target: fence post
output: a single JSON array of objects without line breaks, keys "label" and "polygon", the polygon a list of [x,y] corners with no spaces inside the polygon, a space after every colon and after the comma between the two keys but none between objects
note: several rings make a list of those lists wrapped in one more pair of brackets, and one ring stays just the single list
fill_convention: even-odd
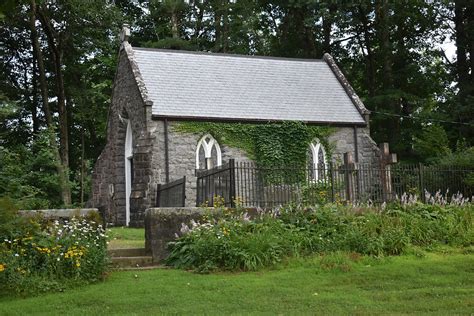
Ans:
[{"label": "fence post", "polygon": [[236,189],[235,176],[235,160],[233,159],[229,159],[229,177],[230,185],[229,189],[230,205],[231,208],[235,208]]},{"label": "fence post", "polygon": [[185,207],[186,205],[186,176],[183,177],[182,194],[182,207]]},{"label": "fence post", "polygon": [[331,192],[332,203],[336,202],[335,201],[335,195],[334,180],[334,176],[333,163],[334,162],[330,161],[329,166],[330,170]]},{"label": "fence post", "polygon": [[424,170],[422,162],[421,164],[420,162],[418,167],[419,175],[419,184],[420,198],[423,203],[426,203],[425,195],[424,190],[424,181],[423,172]]},{"label": "fence post", "polygon": [[355,164],[354,163],[352,154],[349,152],[345,153],[344,154],[344,173],[346,185],[346,197],[348,201],[354,201],[354,184],[353,177],[352,173],[355,168]]}]

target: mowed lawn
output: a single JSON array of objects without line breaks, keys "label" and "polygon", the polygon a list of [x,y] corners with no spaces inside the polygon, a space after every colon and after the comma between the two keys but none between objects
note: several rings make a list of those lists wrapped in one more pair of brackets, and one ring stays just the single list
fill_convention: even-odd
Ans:
[{"label": "mowed lawn", "polygon": [[318,314],[436,314],[444,315],[461,314],[469,315],[474,313],[474,254],[456,253],[429,253],[422,257],[410,255],[380,259],[362,257],[354,261],[342,256],[295,259],[274,269],[257,272],[235,273],[222,273],[203,275],[178,270],[162,269],[138,271],[112,272],[104,282],[70,290],[63,293],[48,294],[31,298],[0,298],[0,315],[145,315],[168,314]]},{"label": "mowed lawn", "polygon": [[109,249],[132,248],[143,248],[145,245],[145,233],[143,228],[134,228],[116,227],[106,229],[109,242],[108,247]]}]

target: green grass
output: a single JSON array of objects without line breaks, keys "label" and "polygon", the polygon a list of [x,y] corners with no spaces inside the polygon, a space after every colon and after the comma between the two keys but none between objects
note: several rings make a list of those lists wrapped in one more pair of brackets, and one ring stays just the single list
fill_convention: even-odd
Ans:
[{"label": "green grass", "polygon": [[474,255],[471,250],[469,254],[448,250],[441,252],[425,254],[419,251],[412,255],[379,259],[337,253],[329,256],[300,259],[293,259],[275,269],[248,273],[224,273],[201,275],[179,270],[160,269],[148,271],[113,272],[105,282],[70,290],[63,293],[49,294],[31,298],[0,298],[0,315],[34,314],[45,315],[87,315],[208,314],[362,314],[471,314],[474,310]]},{"label": "green grass", "polygon": [[143,248],[145,245],[145,235],[144,230],[145,229],[141,228],[116,227],[106,229],[109,241],[108,247],[109,249],[132,248]]}]

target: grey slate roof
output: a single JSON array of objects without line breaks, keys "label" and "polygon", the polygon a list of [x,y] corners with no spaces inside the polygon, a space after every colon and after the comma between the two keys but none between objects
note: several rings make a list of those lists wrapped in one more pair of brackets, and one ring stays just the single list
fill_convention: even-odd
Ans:
[{"label": "grey slate roof", "polygon": [[358,109],[325,60],[312,60],[290,59],[217,54],[184,52],[180,51],[134,48],[134,58],[144,82],[148,98],[153,102],[152,113],[154,117],[165,117],[182,118],[263,121],[295,120],[318,123],[366,124]]}]

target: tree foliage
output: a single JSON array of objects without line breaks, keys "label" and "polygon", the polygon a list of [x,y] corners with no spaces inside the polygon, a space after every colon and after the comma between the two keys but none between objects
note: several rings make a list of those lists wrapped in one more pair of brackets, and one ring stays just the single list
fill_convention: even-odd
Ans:
[{"label": "tree foliage", "polygon": [[[378,142],[389,141],[392,148],[404,160],[425,160],[454,149],[457,143],[462,142],[468,147],[474,145],[474,18],[474,2],[469,0],[433,1],[416,0],[412,1],[366,0],[361,1],[303,0],[210,0],[206,1],[150,0],[83,1],[79,0],[7,0],[0,3],[0,145],[7,156],[2,156],[2,165],[14,164],[9,155],[35,154],[33,149],[43,131],[52,130],[49,150],[54,157],[55,170],[44,171],[43,175],[56,174],[61,204],[82,203],[86,200],[90,168],[104,146],[107,110],[109,105],[119,46],[117,35],[124,21],[131,26],[131,45],[136,46],[303,58],[321,58],[325,52],[332,54],[371,112],[371,136]],[[445,51],[447,41],[456,47],[455,56]],[[32,165],[20,164],[19,173],[29,173]],[[46,198],[53,188],[39,190]],[[30,181],[25,179],[24,185],[38,184]],[[17,194],[3,190],[2,195]]]}]

